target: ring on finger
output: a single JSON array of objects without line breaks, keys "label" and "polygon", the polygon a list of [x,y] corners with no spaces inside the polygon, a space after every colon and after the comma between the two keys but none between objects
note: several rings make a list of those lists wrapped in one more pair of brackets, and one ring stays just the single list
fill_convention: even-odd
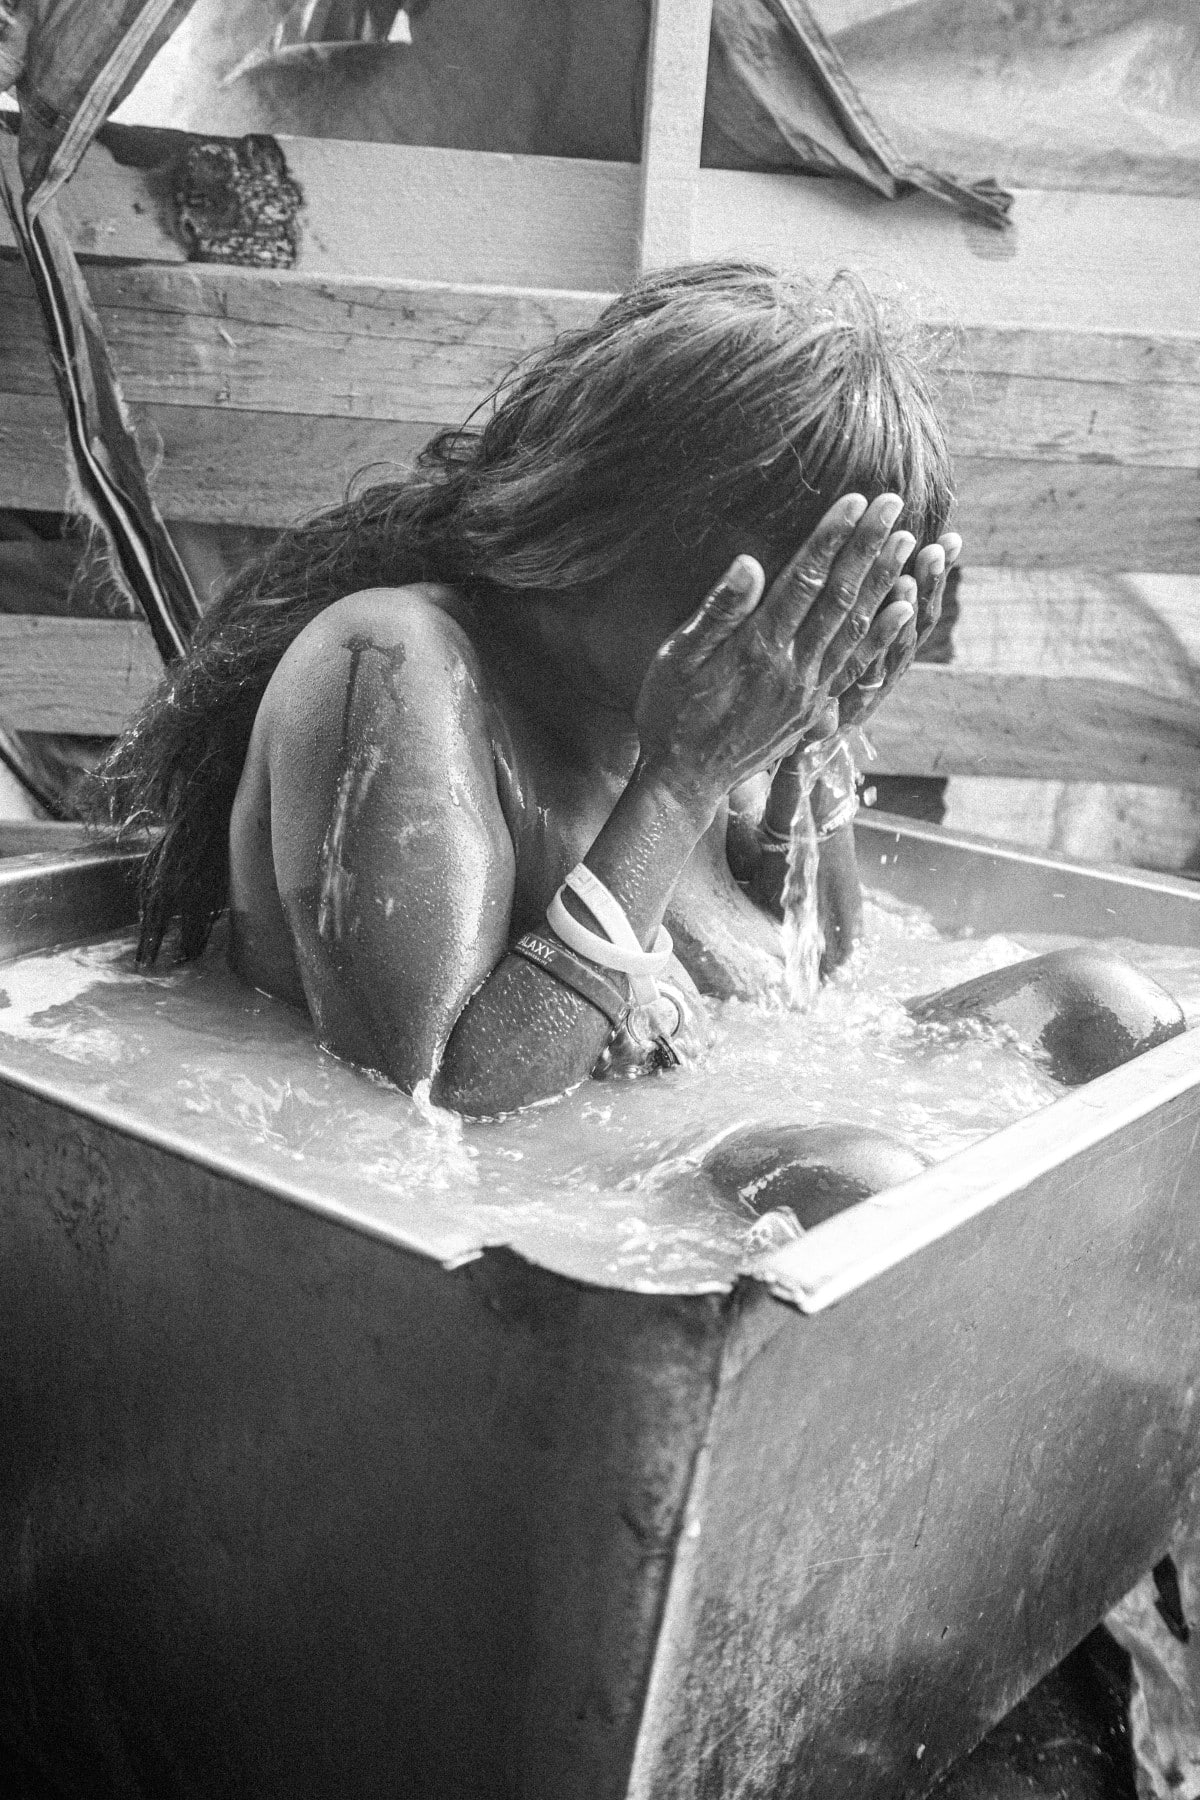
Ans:
[{"label": "ring on finger", "polygon": [[868,681],[860,678],[856,684],[860,691],[874,691],[882,688],[885,684],[885,677],[875,681]]}]

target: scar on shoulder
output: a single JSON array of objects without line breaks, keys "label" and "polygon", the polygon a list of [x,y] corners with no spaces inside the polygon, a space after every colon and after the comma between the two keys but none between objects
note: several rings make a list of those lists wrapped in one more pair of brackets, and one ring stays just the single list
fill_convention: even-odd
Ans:
[{"label": "scar on shoulder", "polygon": [[340,777],[333,811],[321,850],[317,928],[319,937],[326,942],[340,942],[353,930],[357,919],[354,875],[347,858],[350,834],[385,758],[383,749],[372,733],[364,733],[356,748],[350,749],[353,710],[364,659],[371,658],[370,667],[378,667],[386,693],[376,695],[376,706],[386,697],[397,710],[405,704],[396,686],[396,677],[407,656],[401,643],[386,648],[363,636],[353,636],[344,645],[351,657],[342,722]]},{"label": "scar on shoulder", "polygon": [[370,657],[379,661],[368,666],[377,666],[392,705],[398,709],[405,705],[396,684],[397,677],[406,660],[406,652],[402,641],[390,646],[383,646],[360,634],[355,634],[344,641],[343,647],[350,653],[351,663],[345,698],[341,739],[343,747],[348,743],[353,709],[364,658]]}]

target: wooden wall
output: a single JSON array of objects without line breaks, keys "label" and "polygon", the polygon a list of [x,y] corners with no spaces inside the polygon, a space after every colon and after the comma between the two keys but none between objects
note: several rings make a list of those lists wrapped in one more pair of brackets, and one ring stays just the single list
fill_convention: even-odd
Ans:
[{"label": "wooden wall", "polygon": [[[992,233],[922,195],[889,204],[843,181],[698,169],[704,38],[678,29],[650,60],[648,143],[643,167],[299,139],[282,141],[305,198],[300,260],[288,273],[188,264],[170,228],[167,172],[175,141],[141,138],[136,158],[94,145],[63,200],[169,521],[273,528],[334,499],[359,469],[400,467],[438,424],[459,423],[524,351],[588,317],[638,269],[692,256],[744,255],[827,274],[851,266],[953,332],[944,385],[959,487],[965,568],[951,662],[917,669],[877,722],[881,770],[988,779],[1131,783],[1200,793],[1200,632],[1200,201],[1155,196],[1021,191],[1011,233]],[[12,728],[111,732],[156,674],[147,633],[134,623],[0,619],[0,721]],[[60,508],[65,493],[59,408],[26,278],[0,225],[0,506]],[[686,0],[659,0],[663,20],[681,9],[696,24]]]}]

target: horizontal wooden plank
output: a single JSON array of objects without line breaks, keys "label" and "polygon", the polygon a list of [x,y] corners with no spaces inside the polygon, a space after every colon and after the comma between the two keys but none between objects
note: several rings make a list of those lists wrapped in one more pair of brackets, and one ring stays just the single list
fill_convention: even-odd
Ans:
[{"label": "horizontal wooden plank", "polygon": [[992,566],[1038,568],[1080,567],[1107,570],[1192,573],[1200,570],[1200,470],[1122,467],[1110,465],[959,457],[954,466],[959,501],[954,522],[964,537],[966,559]]},{"label": "horizontal wooden plank", "polygon": [[[880,773],[982,776],[1145,783],[1200,791],[1200,704],[1123,681],[1094,677],[1027,675],[950,666],[917,665],[871,726]],[[160,667],[147,627],[126,622],[14,617],[0,619],[0,719],[11,729],[57,730],[91,735],[115,732],[159,676]]]},{"label": "horizontal wooden plank", "polygon": [[624,287],[635,274],[640,182],[639,165],[371,143],[284,137],[279,140],[305,196],[300,266],[308,272],[351,273],[436,282],[491,283],[592,290]]},{"label": "horizontal wooden plank", "polygon": [[[395,477],[436,429],[434,425],[196,408],[134,406],[133,413],[158,501],[166,517],[208,523],[278,527],[341,500],[349,482],[359,475],[380,480]],[[60,510],[66,501],[62,431],[58,402],[47,397],[0,394],[0,467],[4,472],[3,504],[42,510]]]},{"label": "horizontal wooden plank", "polygon": [[[1192,273],[1200,263],[1200,211],[1190,199],[1020,189],[1011,232],[996,233],[917,193],[889,203],[848,181],[703,169],[699,175],[694,249],[696,257],[740,255],[829,274],[845,266],[916,295],[924,311],[968,325],[1004,324],[1164,335],[1200,331],[1200,300]],[[638,165],[285,137],[280,141],[305,195],[299,267],[303,272],[376,278],[604,290],[624,286],[634,273],[638,210]],[[119,163],[103,144],[94,144],[62,199],[74,242],[88,257],[179,262],[184,255],[171,227],[168,167],[179,140],[164,132],[160,160],[143,167]],[[7,221],[0,216],[0,246],[12,244]],[[0,155],[12,156],[11,140],[0,142]]]},{"label": "horizontal wooden plank", "polygon": [[1027,675],[1093,677],[1131,685],[1200,706],[1200,576],[1106,573],[1077,569],[1031,571],[970,565],[963,568],[957,587],[957,613],[949,639],[950,660],[957,669]]},{"label": "horizontal wooden plank", "polygon": [[[162,178],[149,171],[124,168],[105,147],[93,142],[77,175],[59,194],[57,203],[73,246],[79,255],[185,263],[186,249],[175,234]],[[0,128],[0,160],[15,191],[20,191],[16,138]],[[6,209],[0,206],[0,247],[13,250],[15,242]]]},{"label": "horizontal wooden plank", "polygon": [[62,852],[82,847],[88,842],[89,832],[83,824],[35,819],[6,819],[0,819],[0,858]]},{"label": "horizontal wooden plank", "polygon": [[[434,431],[434,424],[171,406],[133,407],[153,476],[153,486],[166,516],[202,522],[278,526],[340,499],[349,480],[366,468],[383,480],[395,474]],[[1195,471],[962,457],[957,464],[958,522],[972,560],[1013,567],[1082,567],[1177,572],[1200,571],[1200,478]],[[61,425],[57,402],[48,397],[0,394],[0,504],[55,510],[65,501]]]},{"label": "horizontal wooden plank", "polygon": [[1050,379],[972,370],[964,380],[946,383],[943,410],[954,455],[1093,464],[1195,469],[1200,466],[1200,389],[1193,385],[1148,381],[1138,384],[1075,379]]},{"label": "horizontal wooden plank", "polygon": [[[462,421],[518,360],[559,333],[591,322],[607,295],[323,280],[266,271],[145,265],[126,267],[91,265],[89,281],[126,395],[134,401],[375,418]],[[960,334],[942,386],[952,448],[960,455],[1181,467],[1200,466],[1200,337],[1161,339],[1114,334],[985,328]],[[0,261],[0,312],[7,320],[0,346],[0,389],[19,393],[53,393],[54,385],[31,287],[21,264]]]},{"label": "horizontal wooden plank", "polygon": [[[592,289],[622,288],[635,273],[640,169],[632,164],[284,136],[278,140],[304,196],[298,266],[309,274],[359,274],[374,278]],[[121,164],[103,143],[93,144],[63,198],[64,215],[76,250],[91,257],[184,261],[172,220],[170,164],[179,147],[179,134],[139,132],[141,145],[161,135],[161,161]],[[0,212],[0,247],[13,243],[8,219]],[[12,158],[11,140],[0,137],[0,154]]]},{"label": "horizontal wooden plank", "polygon": [[884,774],[975,776],[1139,783],[1200,790],[1200,705],[1103,679],[1001,674],[917,664],[871,724],[869,735],[878,752],[877,770]]},{"label": "horizontal wooden plank", "polygon": [[6,729],[69,733],[83,736],[116,734],[162,674],[162,666],[148,627],[138,622],[9,615],[0,617],[0,722]]},{"label": "horizontal wooden plank", "polygon": [[825,276],[850,267],[881,287],[901,287],[917,297],[924,312],[969,326],[993,324],[1157,334],[1200,332],[1200,209],[1191,198],[1027,190],[1016,193],[1011,231],[1000,233],[962,218],[948,207],[920,193],[887,203],[849,181],[704,169],[698,187],[694,253],[699,258],[740,255]]},{"label": "horizontal wooden plank", "polygon": [[1065,330],[1049,326],[1010,326],[979,324],[957,327],[958,343],[947,346],[947,366],[987,374],[1028,376],[1042,380],[1089,381],[1130,384],[1157,383],[1200,385],[1200,334],[1181,330],[1156,336],[1144,331],[1117,331],[1102,329]]},{"label": "horizontal wooden plank", "polygon": [[[183,267],[91,265],[86,273],[125,394],[132,401],[391,419],[433,419],[460,424],[519,357],[594,318],[609,295],[328,280],[280,272],[193,265]],[[56,392],[31,284],[21,263],[0,260],[0,314],[6,321],[0,341],[0,389],[18,393]]]}]

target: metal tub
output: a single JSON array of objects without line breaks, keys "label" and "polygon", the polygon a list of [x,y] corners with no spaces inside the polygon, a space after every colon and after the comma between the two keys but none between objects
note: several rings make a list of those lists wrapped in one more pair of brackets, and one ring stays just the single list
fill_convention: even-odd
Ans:
[{"label": "metal tub", "polygon": [[[1168,1543],[1195,1500],[1200,1359],[1200,1032],[1191,1032],[818,1229],[726,1293],[653,1295],[589,1286],[502,1249],[449,1268],[367,1217],[253,1179],[236,1154],[200,1159],[185,1140],[84,1109],[0,1051],[0,1732],[68,1791],[94,1796],[416,1796],[423,1800],[730,1800],[917,1795],[1083,1635]],[[1089,871],[874,817],[859,837],[866,877],[953,924],[1200,942],[1200,889],[1164,878]],[[122,924],[132,915],[131,861],[90,852],[0,868],[0,947],[6,956]]]}]

